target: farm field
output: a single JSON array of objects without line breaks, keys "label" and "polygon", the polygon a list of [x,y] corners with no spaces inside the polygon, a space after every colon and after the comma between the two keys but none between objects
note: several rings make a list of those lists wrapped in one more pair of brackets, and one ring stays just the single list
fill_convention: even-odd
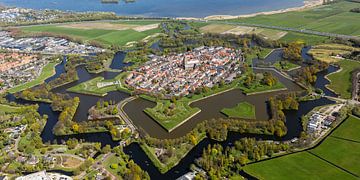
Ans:
[{"label": "farm field", "polygon": [[271,29],[259,28],[243,26],[239,26],[222,24],[212,24],[201,27],[200,30],[205,33],[210,33],[229,34],[241,35],[246,34],[256,34],[262,36],[267,39],[278,40],[280,39],[288,33],[284,31],[275,30]]},{"label": "farm field", "polygon": [[252,119],[256,119],[255,110],[255,106],[249,103],[245,102],[241,102],[236,106],[232,108],[225,108],[222,110],[221,111],[222,113],[231,118],[237,118]]},{"label": "farm field", "polygon": [[[118,45],[122,46],[127,44],[129,42],[135,41],[139,41],[147,37],[156,33],[160,33],[160,29],[158,28],[158,24],[142,25],[131,24],[101,23],[82,23],[78,24],[71,24],[56,26],[58,25],[48,25],[38,26],[24,27],[20,29],[26,34],[41,33],[52,33],[58,35],[64,35],[79,39],[85,42],[92,41],[97,41],[103,44],[108,45]],[[101,27],[99,28],[93,28],[95,27]]]},{"label": "farm field", "polygon": [[351,72],[357,68],[360,68],[360,62],[358,62],[350,60],[342,60],[338,63],[342,69],[341,71],[327,76],[330,80],[331,82],[328,87],[333,90],[337,93],[343,98],[350,99],[351,97],[351,89],[352,85],[351,78]]},{"label": "farm field", "polygon": [[360,174],[359,164],[360,160],[360,141],[351,141],[339,138],[342,137],[352,139],[357,139],[359,138],[358,134],[360,119],[350,115],[345,121],[345,122],[328,137],[327,137],[323,143],[314,149],[293,154],[245,166],[245,171],[254,176],[261,179],[288,179],[292,177],[297,177],[297,179],[356,179]]},{"label": "farm field", "polygon": [[25,83],[12,88],[7,91],[10,93],[14,93],[19,92],[24,90],[35,86],[41,84],[48,78],[54,75],[55,74],[55,70],[54,69],[57,64],[56,62],[51,62],[49,63],[43,67],[42,71],[39,77],[38,77],[34,80],[30,82]]},{"label": "farm field", "polygon": [[356,36],[360,36],[360,14],[350,12],[350,9],[360,7],[360,3],[351,2],[347,1],[340,1],[342,2],[335,3],[314,8],[308,10],[289,12],[279,14],[267,15],[261,15],[254,17],[234,19],[229,21],[236,22],[241,22],[253,24],[273,25],[274,26],[287,27],[303,29],[309,29],[318,31],[323,32],[328,32],[342,34],[352,35]]}]

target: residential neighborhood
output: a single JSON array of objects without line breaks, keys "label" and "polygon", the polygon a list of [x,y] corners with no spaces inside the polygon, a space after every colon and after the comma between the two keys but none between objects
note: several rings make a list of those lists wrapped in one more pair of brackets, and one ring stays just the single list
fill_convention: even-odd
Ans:
[{"label": "residential neighborhood", "polygon": [[131,87],[143,92],[148,93],[159,94],[163,93],[166,97],[177,96],[185,96],[199,88],[206,87],[210,88],[222,81],[228,83],[233,81],[235,77],[241,73],[240,68],[243,57],[241,50],[237,50],[223,47],[200,47],[186,53],[164,56],[152,56],[151,60],[147,62],[142,66],[131,72],[126,79],[126,84]]},{"label": "residential neighborhood", "polygon": [[15,51],[25,52],[32,53],[55,54],[81,54],[85,55],[97,53],[105,51],[103,49],[92,46],[76,43],[62,38],[52,37],[41,37],[17,38],[13,37],[9,32],[5,31],[0,31],[0,48]]}]

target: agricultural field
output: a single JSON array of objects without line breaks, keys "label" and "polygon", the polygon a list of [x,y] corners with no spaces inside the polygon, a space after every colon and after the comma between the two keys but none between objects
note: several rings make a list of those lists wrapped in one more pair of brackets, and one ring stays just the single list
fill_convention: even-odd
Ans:
[{"label": "agricultural field", "polygon": [[329,63],[333,63],[338,62],[342,59],[341,56],[342,55],[349,53],[350,53],[353,51],[360,51],[360,48],[356,48],[349,46],[338,44],[321,44],[323,45],[319,45],[312,47],[312,48],[309,52],[309,54],[313,56],[316,60],[323,61]]},{"label": "agricultural field", "polygon": [[[292,177],[297,177],[297,179],[357,179],[360,175],[359,163],[360,161],[360,143],[358,134],[360,126],[360,119],[353,116],[349,116],[342,125],[337,129],[319,146],[314,149],[285,156],[249,165],[244,168],[246,172],[260,179],[288,179]],[[354,141],[347,139],[353,139]]]},{"label": "agricultural field", "polygon": [[285,36],[287,33],[286,31],[282,31],[270,29],[260,28],[254,27],[240,26],[221,24],[211,24],[200,28],[201,31],[205,33],[210,33],[229,34],[241,35],[246,34],[256,34],[262,36],[267,39],[276,40],[278,40]]},{"label": "agricultural field", "polygon": [[358,68],[360,68],[360,62],[349,60],[341,60],[341,61],[337,63],[341,66],[341,71],[331,74],[327,76],[330,80],[331,82],[328,86],[329,88],[333,90],[337,93],[343,98],[350,99],[351,97],[351,87],[352,89],[351,75],[352,71]]},{"label": "agricultural field", "polygon": [[133,23],[109,23],[105,22],[99,23],[91,22],[93,23],[83,23],[60,25],[48,25],[38,26],[24,27],[20,29],[26,34],[43,33],[50,33],[58,35],[64,35],[79,39],[85,42],[93,41],[97,41],[105,45],[118,45],[123,46],[127,44],[128,42],[139,41],[143,39],[156,33],[161,33],[160,28],[158,28],[158,23],[149,24],[141,25],[144,23],[139,24]]},{"label": "agricultural field", "polygon": [[241,102],[236,106],[232,108],[225,108],[220,111],[228,117],[233,118],[253,119],[256,119],[255,108],[255,106],[247,102]]},{"label": "agricultural field", "polygon": [[285,43],[290,43],[295,41],[297,42],[301,42],[308,45],[313,45],[325,43],[329,41],[329,38],[327,37],[314,35],[298,33],[294,32],[289,32],[279,40]]},{"label": "agricultural field", "polygon": [[314,8],[308,10],[289,12],[277,14],[269,15],[261,15],[253,17],[245,18],[234,19],[229,21],[236,22],[241,22],[254,24],[273,25],[271,26],[287,27],[313,30],[323,32],[327,32],[350,35],[360,36],[360,14],[350,12],[350,9],[360,7],[360,3],[351,2],[347,1],[340,1],[342,2],[335,3]]},{"label": "agricultural field", "polygon": [[200,31],[206,33],[220,33],[220,34],[235,28],[236,26],[231,25],[217,24],[211,24],[200,28]]},{"label": "agricultural field", "polygon": [[19,92],[24,90],[38,85],[41,84],[47,79],[55,74],[55,66],[59,63],[53,62],[51,62],[49,63],[43,67],[42,71],[39,77],[38,77],[34,80],[30,82],[25,83],[12,88],[7,91],[10,93],[14,93]]}]

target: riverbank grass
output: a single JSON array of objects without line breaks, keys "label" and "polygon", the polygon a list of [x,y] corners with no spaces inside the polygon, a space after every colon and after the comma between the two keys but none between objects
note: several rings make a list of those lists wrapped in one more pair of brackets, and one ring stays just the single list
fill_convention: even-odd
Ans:
[{"label": "riverbank grass", "polygon": [[287,89],[285,85],[284,86],[281,82],[277,82],[276,84],[272,86],[264,85],[256,83],[253,84],[249,87],[247,87],[241,84],[238,86],[240,90],[242,90],[245,94],[249,95],[262,93],[276,91],[281,90],[285,90]]},{"label": "riverbank grass", "polygon": [[353,51],[360,51],[360,48],[353,48],[355,47],[339,44],[322,44],[312,47],[312,48],[308,53],[314,57],[314,59],[325,62],[330,63],[335,63],[340,61],[342,59],[336,56],[338,55],[342,55],[350,53]]},{"label": "riverbank grass", "polygon": [[225,108],[220,111],[228,117],[231,118],[235,118],[252,119],[256,119],[255,108],[255,106],[247,102],[242,102],[238,104],[236,104],[238,105],[232,108]]},{"label": "riverbank grass", "polygon": [[14,93],[19,92],[24,90],[38,85],[41,84],[47,79],[55,74],[55,69],[54,71],[55,66],[59,63],[55,62],[51,62],[49,63],[43,67],[41,74],[34,80],[33,81],[22,84],[8,90],[8,92],[13,94]]},{"label": "riverbank grass", "polygon": [[342,70],[338,72],[331,74],[327,76],[330,81],[331,81],[328,87],[333,90],[338,94],[340,94],[340,98],[351,99],[352,83],[351,79],[352,71],[358,68],[360,68],[360,62],[349,60],[342,60],[337,64],[339,64]]}]

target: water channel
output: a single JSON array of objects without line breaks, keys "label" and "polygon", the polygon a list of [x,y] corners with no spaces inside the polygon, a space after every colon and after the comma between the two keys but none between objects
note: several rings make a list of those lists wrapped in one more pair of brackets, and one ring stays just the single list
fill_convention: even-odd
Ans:
[{"label": "water channel", "polygon": [[[225,107],[232,107],[242,101],[247,101],[256,106],[256,117],[260,120],[265,120],[269,119],[267,103],[267,98],[283,92],[276,92],[249,96],[245,96],[240,90],[232,90],[191,104],[194,107],[199,107],[202,111],[197,115],[171,133],[167,132],[160,126],[148,117],[143,111],[144,108],[151,107],[155,105],[154,103],[140,99],[131,102],[124,107],[125,111],[133,121],[135,125],[145,130],[151,136],[162,139],[175,138],[184,135],[196,126],[199,122],[213,118],[225,117],[219,111]],[[175,179],[189,171],[189,167],[193,163],[195,159],[201,156],[202,150],[210,144],[218,143],[225,147],[230,146],[237,140],[246,137],[252,137],[265,140],[269,139],[274,140],[289,140],[298,136],[302,130],[302,126],[300,120],[301,116],[309,112],[315,107],[335,103],[327,98],[322,98],[317,100],[301,102],[297,111],[285,111],[286,119],[286,124],[288,131],[287,135],[281,138],[277,138],[273,136],[245,134],[230,132],[226,141],[220,142],[207,138],[202,141],[183,158],[180,163],[165,174],[161,174],[142,150],[136,142],[124,148],[125,153],[131,156],[134,161],[143,169],[147,171],[152,179]],[[110,133],[93,133],[64,136],[56,136],[51,132],[58,119],[59,113],[52,111],[50,104],[44,103],[32,102],[16,98],[10,94],[6,96],[7,100],[21,104],[30,104],[37,103],[39,106],[38,112],[42,115],[48,115],[48,120],[41,136],[44,142],[54,142],[61,143],[71,138],[82,139],[87,142],[100,142],[103,146],[108,144],[113,147],[118,145],[118,142],[112,140]],[[80,105],[75,116],[75,121],[82,121],[87,119],[87,115],[88,109],[101,99],[106,100],[115,100],[117,103],[130,95],[117,91],[108,93],[108,95],[102,98],[98,97],[73,93],[68,93],[72,98],[76,96],[80,98]],[[78,66],[77,69],[79,80],[75,82],[62,86],[53,90],[54,92],[65,93],[68,88],[96,77],[101,76],[106,79],[110,79],[116,76],[120,72],[105,72],[97,74],[89,74],[86,70],[84,66]],[[331,66],[326,70],[319,73],[315,87],[323,90],[327,96],[337,96],[329,90],[324,86],[330,82],[324,78],[326,74],[339,70],[335,67]],[[289,89],[286,91],[300,91],[301,87],[272,70],[272,72]],[[126,54],[117,53],[114,58],[111,66],[120,69],[127,65],[122,62]],[[64,72],[64,66],[65,62],[56,66],[56,74],[47,80],[57,77]],[[275,57],[272,55],[267,58]]]}]

